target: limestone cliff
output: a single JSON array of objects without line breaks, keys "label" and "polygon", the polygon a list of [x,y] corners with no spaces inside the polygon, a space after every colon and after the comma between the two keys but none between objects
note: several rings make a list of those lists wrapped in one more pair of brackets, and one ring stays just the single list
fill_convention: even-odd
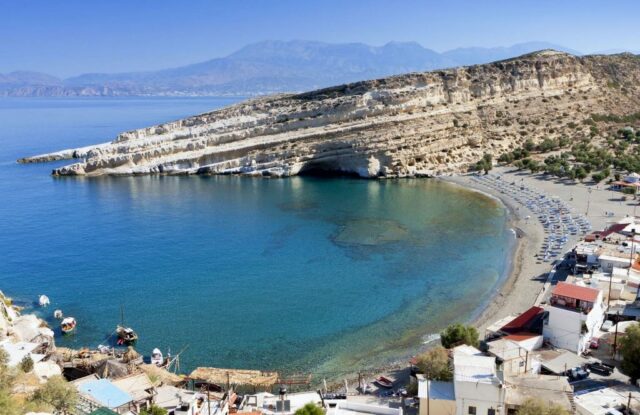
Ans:
[{"label": "limestone cliff", "polygon": [[640,109],[640,57],[629,54],[579,57],[548,50],[494,63],[422,73],[415,73],[355,83],[299,94],[281,95],[251,100],[226,108],[177,121],[123,133],[110,143],[23,159],[19,162],[33,162],[64,158],[80,158],[80,162],[53,170],[55,175],[184,174],[239,174],[273,176],[288,176],[311,170],[327,170],[354,173],[364,177],[400,177],[437,174],[463,170],[487,152],[497,155],[520,144],[529,138],[538,141],[546,137],[577,136],[589,130],[581,122],[592,114],[626,114]]}]

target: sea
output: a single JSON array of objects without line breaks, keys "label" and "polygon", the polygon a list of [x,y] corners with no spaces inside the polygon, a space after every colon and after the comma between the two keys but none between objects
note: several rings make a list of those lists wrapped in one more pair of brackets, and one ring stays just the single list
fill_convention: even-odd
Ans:
[{"label": "sea", "polygon": [[[212,110],[238,102],[240,98],[0,98],[0,289],[28,312],[35,312],[55,328],[57,345],[76,348],[112,344],[115,327],[122,321],[140,334],[136,349],[145,356],[155,347],[180,358],[181,370],[186,373],[198,366],[257,369],[335,378],[359,371],[371,371],[413,355],[449,323],[470,321],[488,303],[508,274],[514,242],[506,210],[496,199],[435,179],[366,180],[350,177],[300,177],[273,179],[228,176],[75,178],[50,176],[53,168],[69,161],[22,165],[15,162],[20,157],[110,141],[119,133]],[[63,336],[52,314],[56,308],[79,322],[75,334]],[[35,303],[42,293],[51,299],[51,306],[40,309]]]}]

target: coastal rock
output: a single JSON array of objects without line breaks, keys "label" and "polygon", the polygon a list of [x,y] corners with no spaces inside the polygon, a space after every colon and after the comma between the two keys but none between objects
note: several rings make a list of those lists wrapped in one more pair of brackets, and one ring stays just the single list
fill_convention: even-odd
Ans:
[{"label": "coastal rock", "polygon": [[636,110],[640,102],[640,57],[631,54],[577,57],[564,53],[548,50],[489,64],[410,74],[348,84],[300,94],[288,94],[254,99],[215,111],[172,122],[123,133],[110,143],[20,159],[24,163],[79,157],[80,162],[55,169],[53,174],[82,176],[156,174],[234,174],[281,177],[320,171],[350,173],[365,177],[405,177],[441,174],[465,170],[486,152],[496,156],[519,145],[527,139],[540,141],[544,138],[588,134],[588,126],[582,122],[592,114],[625,114]]}]

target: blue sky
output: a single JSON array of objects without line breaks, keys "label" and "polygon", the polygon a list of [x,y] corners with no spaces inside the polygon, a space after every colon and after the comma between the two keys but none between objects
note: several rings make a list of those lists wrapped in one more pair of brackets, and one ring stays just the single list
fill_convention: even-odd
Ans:
[{"label": "blue sky", "polygon": [[57,1],[47,0],[0,0],[0,73],[20,69],[41,71],[60,76],[68,76],[86,72],[109,72],[147,70],[183,65],[226,55],[249,43],[265,40],[286,40],[299,39],[332,42],[360,42],[377,45],[392,41],[416,41],[424,46],[438,51],[467,46],[504,46],[527,41],[547,41],[585,52],[613,49],[640,50],[640,0],[601,1],[583,0],[579,1],[515,0],[434,1],[328,0],[308,1],[298,0],[174,1],[152,0]]}]

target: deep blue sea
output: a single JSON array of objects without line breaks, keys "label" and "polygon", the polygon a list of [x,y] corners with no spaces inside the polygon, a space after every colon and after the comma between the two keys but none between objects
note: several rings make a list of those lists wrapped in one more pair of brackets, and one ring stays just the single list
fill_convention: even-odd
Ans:
[{"label": "deep blue sea", "polygon": [[57,327],[51,316],[56,307],[79,321],[76,335],[56,339],[59,345],[75,347],[103,344],[120,320],[120,306],[124,306],[126,323],[136,329],[141,337],[136,349],[146,355],[155,347],[175,353],[186,348],[181,357],[183,372],[198,366],[257,368],[330,374],[372,367],[416,350],[426,336],[451,322],[470,319],[495,291],[508,266],[513,242],[505,209],[495,200],[458,187],[430,179],[371,181],[348,178],[319,178],[261,179],[234,177],[166,177],[56,178],[49,175],[52,168],[62,163],[19,165],[14,161],[19,157],[109,141],[122,131],[176,119],[234,103],[235,99],[77,99],[0,99],[0,290],[29,307],[43,292],[51,298],[52,306],[37,311]]}]

